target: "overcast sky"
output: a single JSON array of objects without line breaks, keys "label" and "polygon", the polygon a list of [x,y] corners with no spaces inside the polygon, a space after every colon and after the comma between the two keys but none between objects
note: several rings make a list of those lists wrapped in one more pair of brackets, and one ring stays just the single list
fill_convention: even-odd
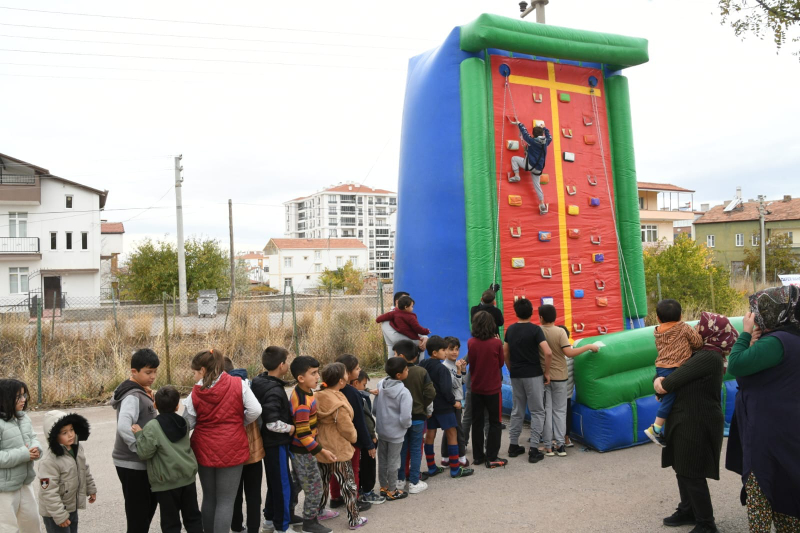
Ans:
[{"label": "overcast sky", "polygon": [[[183,154],[185,234],[215,237],[228,244],[228,198],[233,199],[237,250],[262,249],[270,237],[283,236],[282,202],[348,180],[396,191],[401,120],[408,58],[439,44],[453,27],[467,23],[486,12],[518,17],[516,0],[280,2],[247,1],[221,2],[141,0],[133,3],[80,0],[0,0],[0,97],[1,152],[49,169],[56,175],[110,191],[105,219],[125,222],[127,251],[138,238],[175,234],[173,155]],[[695,203],[730,200],[739,184],[745,197],[800,195],[797,104],[791,96],[800,84],[800,63],[788,50],[776,56],[772,43],[749,39],[741,43],[720,21],[715,0],[551,0],[547,10],[548,24],[642,37],[650,41],[650,63],[626,71],[631,86],[638,178],[642,181],[665,182],[696,190]],[[46,13],[27,10],[55,11],[85,15]]]}]

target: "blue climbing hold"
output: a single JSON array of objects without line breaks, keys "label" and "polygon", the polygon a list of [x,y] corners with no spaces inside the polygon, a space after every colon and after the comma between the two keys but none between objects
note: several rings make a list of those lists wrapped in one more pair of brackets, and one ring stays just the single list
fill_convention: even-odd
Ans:
[{"label": "blue climbing hold", "polygon": [[499,67],[499,71],[500,73],[503,77],[507,77],[511,74],[511,70],[509,66],[505,64],[501,64]]},{"label": "blue climbing hold", "polygon": [[592,87],[596,87],[598,83],[598,79],[594,76],[590,76],[588,80],[589,86]]}]

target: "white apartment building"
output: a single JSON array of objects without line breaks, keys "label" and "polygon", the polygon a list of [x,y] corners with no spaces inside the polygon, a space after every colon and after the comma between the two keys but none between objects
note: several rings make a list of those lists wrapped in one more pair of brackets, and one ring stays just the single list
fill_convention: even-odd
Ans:
[{"label": "white apartment building", "polygon": [[101,256],[105,253],[110,257],[114,255],[111,251],[103,252],[101,240],[101,212],[105,205],[108,193],[51,174],[48,170],[0,153],[0,312],[12,310],[17,311],[29,303],[31,297],[43,297],[46,309],[86,305],[89,298],[99,303],[101,292]]},{"label": "white apartment building", "polygon": [[244,262],[247,267],[248,273],[248,278],[251,283],[268,283],[269,263],[268,256],[265,255],[263,251],[249,251],[246,253],[241,253],[235,257],[236,261]]},{"label": "white apartment building", "polygon": [[319,276],[325,269],[334,270],[341,268],[349,261],[356,268],[363,268],[368,260],[367,246],[357,239],[351,238],[310,239],[289,238],[285,239],[270,239],[263,251],[268,256],[270,265],[268,276],[270,287],[283,291],[291,285],[296,293],[319,288]]},{"label": "white apartment building", "polygon": [[384,279],[393,279],[395,237],[392,216],[397,210],[397,193],[391,191],[367,187],[354,183],[345,183],[330,187],[306,197],[297,198],[284,203],[285,209],[285,237],[296,238],[326,239],[356,238],[368,248],[368,263],[360,266]]}]

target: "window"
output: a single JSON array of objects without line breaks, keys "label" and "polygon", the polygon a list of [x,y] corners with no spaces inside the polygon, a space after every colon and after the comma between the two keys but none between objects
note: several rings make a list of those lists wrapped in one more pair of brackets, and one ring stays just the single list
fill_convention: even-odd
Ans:
[{"label": "window", "polygon": [[9,212],[9,237],[27,237],[27,217],[28,213],[18,212]]},{"label": "window", "polygon": [[306,261],[308,261],[309,256],[304,256],[303,259],[304,263]]},{"label": "window", "polygon": [[284,287],[287,289],[292,287],[292,278],[284,278]]},{"label": "window", "polygon": [[707,238],[707,245],[710,249],[711,248],[715,247],[715,236],[713,235],[708,235]]},{"label": "window", "polygon": [[358,265],[358,256],[351,256],[350,255],[349,260],[353,267],[357,267]]},{"label": "window", "polygon": [[284,267],[287,268],[291,268],[292,266],[292,257],[284,257]]},{"label": "window", "polygon": [[759,246],[760,242],[760,235],[756,233],[755,233],[751,235],[751,245],[754,246]]},{"label": "window", "polygon": [[9,269],[10,293],[13,294],[20,294],[28,292],[28,267],[13,267]]},{"label": "window", "polygon": [[318,263],[316,264],[315,265],[315,272],[320,273],[318,272],[322,272],[322,265]]},{"label": "window", "polygon": [[311,276],[306,276],[306,280],[310,280],[311,278]]},{"label": "window", "polygon": [[67,250],[71,250],[73,249],[72,236],[72,232],[66,232],[66,248]]},{"label": "window", "polygon": [[359,239],[363,238],[364,233],[363,230],[358,230],[358,237]]},{"label": "window", "polygon": [[337,230],[335,229],[330,229],[329,232],[329,237],[334,238],[338,237],[337,236]]},{"label": "window", "polygon": [[65,208],[68,209],[72,209],[73,207],[73,196],[71,195],[66,195],[65,198]]},{"label": "window", "polygon": [[744,246],[744,238],[743,234],[739,233],[735,234],[735,246],[739,247]]},{"label": "window", "polygon": [[50,250],[57,250],[57,232],[50,232]]},{"label": "window", "polygon": [[337,215],[337,210],[336,206],[333,206],[329,208],[329,215]]},{"label": "window", "polygon": [[315,261],[320,261],[321,259],[321,252],[320,250],[316,250],[314,253],[314,257]]},{"label": "window", "polygon": [[389,198],[389,205],[397,205],[397,198],[396,198],[392,197],[394,198]]},{"label": "window", "polygon": [[642,242],[658,242],[658,230],[656,225],[641,225],[641,236]]},{"label": "window", "polygon": [[338,223],[337,219],[333,217],[329,218],[329,225],[332,226],[336,226]]},{"label": "window", "polygon": [[644,210],[644,197],[641,196],[638,198],[639,202],[639,208],[640,210]]},{"label": "window", "polygon": [[336,259],[336,264],[337,268],[342,268],[344,263],[343,262],[343,257],[341,256],[337,256]]},{"label": "window", "polygon": [[338,197],[337,195],[328,195],[329,203],[337,203]]}]

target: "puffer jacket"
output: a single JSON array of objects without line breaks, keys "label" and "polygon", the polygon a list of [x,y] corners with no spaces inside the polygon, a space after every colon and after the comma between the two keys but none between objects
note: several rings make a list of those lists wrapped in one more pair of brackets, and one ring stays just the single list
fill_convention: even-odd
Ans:
[{"label": "puffer jacket", "polygon": [[[332,452],[336,457],[338,462],[350,461],[354,453],[353,443],[357,441],[358,435],[353,421],[354,411],[349,402],[342,392],[324,389],[316,393],[318,428],[318,440],[324,448]],[[328,461],[319,453],[317,460],[324,463]]]},{"label": "puffer jacket", "polygon": [[[48,443],[48,448],[38,467],[39,487],[39,515],[52,518],[58,525],[69,519],[69,514],[79,509],[85,509],[87,497],[98,492],[85,457],[84,449],[80,442],[88,439],[90,433],[89,422],[83,417],[74,413],[69,414],[59,411],[50,411],[44,416],[43,431]],[[58,436],[62,428],[70,424],[74,427],[75,439],[71,446],[59,445]]]},{"label": "puffer jacket", "polygon": [[0,413],[0,492],[13,492],[18,490],[24,485],[30,484],[36,477],[30,455],[30,448],[39,448],[41,457],[43,450],[35,435],[30,418],[21,410],[8,421],[4,420],[2,413]]}]

